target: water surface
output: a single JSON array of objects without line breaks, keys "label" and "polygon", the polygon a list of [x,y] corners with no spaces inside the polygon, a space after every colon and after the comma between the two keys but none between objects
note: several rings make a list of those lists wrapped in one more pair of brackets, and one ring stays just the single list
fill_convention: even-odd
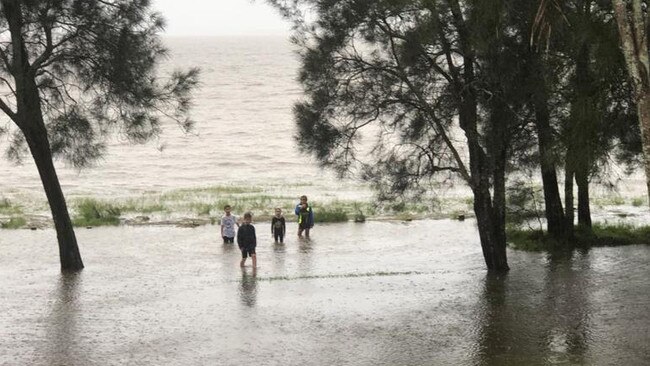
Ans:
[{"label": "water surface", "polygon": [[506,277],[487,276],[473,221],[424,220],[409,222],[376,222],[317,225],[311,242],[295,239],[295,224],[289,222],[287,244],[273,245],[268,223],[257,223],[259,269],[239,269],[239,250],[219,243],[216,225],[187,229],[171,227],[127,227],[77,231],[86,268],[77,275],[61,275],[58,269],[58,253],[53,231],[0,231],[0,339],[0,365],[120,365],[124,364],[289,365],[537,365],[558,364],[581,365],[641,365],[650,363],[649,267],[650,246],[605,247],[556,257],[538,253],[508,252],[512,270]]}]

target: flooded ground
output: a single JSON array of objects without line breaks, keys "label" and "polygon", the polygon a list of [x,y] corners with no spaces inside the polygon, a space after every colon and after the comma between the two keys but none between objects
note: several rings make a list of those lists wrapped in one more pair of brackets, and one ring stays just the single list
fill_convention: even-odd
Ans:
[{"label": "flooded ground", "polygon": [[86,269],[76,275],[60,275],[55,235],[51,230],[0,231],[0,365],[498,365],[650,365],[650,266],[650,246],[603,248],[556,257],[538,253],[508,252],[512,272],[501,278],[487,276],[473,221],[426,220],[409,222],[377,222],[320,225],[314,228],[312,242],[299,241],[293,233],[296,227],[290,222],[286,245],[273,245],[268,223],[257,223],[259,269],[239,269],[239,251],[217,241],[218,228],[210,225],[191,229],[171,227],[126,227],[77,230]]}]

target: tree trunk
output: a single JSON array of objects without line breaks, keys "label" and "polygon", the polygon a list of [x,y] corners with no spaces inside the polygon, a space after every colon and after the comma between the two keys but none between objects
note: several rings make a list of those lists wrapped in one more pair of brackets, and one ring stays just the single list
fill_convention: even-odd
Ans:
[{"label": "tree trunk", "polygon": [[566,235],[564,214],[561,199],[559,192],[557,174],[552,149],[552,132],[549,121],[549,116],[546,97],[535,102],[535,123],[538,136],[538,142],[540,158],[540,167],[542,179],[545,205],[545,213],[549,234],[556,238],[562,238]]},{"label": "tree trunk", "polygon": [[621,47],[626,63],[628,73],[632,81],[635,93],[635,100],[637,104],[639,126],[640,126],[647,190],[650,205],[650,58],[647,35],[647,14],[643,7],[642,0],[633,0],[630,11],[626,0],[611,0],[613,7],[621,41]]},{"label": "tree trunk", "polygon": [[464,20],[459,0],[452,0],[448,2],[453,16],[453,22],[458,29],[459,43],[463,56],[462,75],[462,81],[459,80],[455,86],[458,98],[459,123],[465,134],[469,153],[470,177],[470,185],[474,194],[474,206],[482,249],[485,261],[489,271],[500,272],[505,272],[509,270],[507,262],[505,233],[501,234],[497,233],[497,227],[505,227],[504,217],[495,217],[490,194],[490,186],[491,170],[489,166],[489,161],[480,143],[481,137],[477,130],[478,107],[475,82],[474,63],[474,50],[472,49],[470,33]]},{"label": "tree trunk", "polygon": [[474,191],[474,210],[477,218],[477,222],[482,249],[485,261],[489,271],[498,272],[505,272],[509,270],[507,261],[505,237],[505,233],[499,233],[497,228],[501,227],[499,220],[495,215],[491,202],[489,190],[485,187],[481,187]]},{"label": "tree trunk", "polygon": [[[573,235],[574,219],[574,201],[573,188],[574,172],[572,168],[568,158],[567,157],[565,167],[565,183],[564,187],[565,195],[565,226],[568,231],[568,235]],[[568,157],[571,151],[567,151],[567,155]]]},{"label": "tree trunk", "polygon": [[44,122],[41,108],[39,91],[35,80],[36,72],[29,63],[28,54],[22,34],[23,30],[23,16],[21,10],[21,2],[15,1],[1,0],[2,10],[5,14],[11,35],[12,55],[10,70],[15,80],[16,112],[11,117],[23,133],[35,162],[51,209],[59,246],[61,269],[65,271],[78,271],[84,267],[79,251],[75,235],[68,212],[66,202],[60,186],[53,162],[46,128]]},{"label": "tree trunk", "polygon": [[539,55],[532,54],[532,71],[536,86],[533,95],[533,102],[535,113],[535,122],[538,138],[538,144],[540,159],[540,165],[543,187],[545,206],[545,214],[547,222],[548,233],[555,238],[565,238],[566,234],[564,213],[561,198],[559,193],[558,182],[555,163],[553,153],[553,133],[550,124],[550,114],[548,110],[548,96],[546,90],[546,85],[543,74],[543,70],[540,64]]},{"label": "tree trunk", "polygon": [[590,215],[589,188],[588,171],[584,171],[584,169],[580,169],[576,173],[576,181],[578,189],[578,225],[582,227],[591,228],[592,224]]},{"label": "tree trunk", "polygon": [[[599,127],[599,117],[596,109],[598,104],[594,96],[594,86],[589,70],[589,58],[590,51],[588,42],[583,42],[580,46],[575,59],[574,97],[571,103],[571,110],[565,137],[567,148],[566,160],[567,164],[567,172],[571,172],[575,179],[578,190],[578,225],[589,228],[591,224],[589,194],[589,176],[594,160],[594,147],[598,142],[598,136],[596,132]],[[574,185],[571,184],[571,194]],[[567,183],[572,183],[567,178]],[[570,187],[566,187],[567,192]]]},{"label": "tree trunk", "polygon": [[642,148],[643,154],[647,188],[650,202],[650,89],[637,98],[637,110],[640,127],[642,142]]},{"label": "tree trunk", "polygon": [[48,201],[51,211],[58,239],[61,268],[64,271],[77,271],[83,269],[84,267],[80,254],[76,238],[68,211],[67,206],[58,178],[53,162],[46,131],[43,127],[42,131],[26,133],[26,138],[29,148],[37,167]]},{"label": "tree trunk", "polygon": [[[500,214],[494,210],[493,204],[490,193],[490,184],[491,172],[488,159],[479,142],[479,137],[477,129],[477,106],[474,91],[467,87],[460,104],[459,119],[461,127],[465,132],[468,144],[471,178],[470,182],[474,197],[474,209],[477,219],[477,223],[484,259],[489,271],[500,272],[507,272],[509,268],[507,261],[505,229],[505,214]],[[501,189],[496,191],[499,196],[505,200],[505,185]],[[505,201],[502,208],[505,209]]]}]

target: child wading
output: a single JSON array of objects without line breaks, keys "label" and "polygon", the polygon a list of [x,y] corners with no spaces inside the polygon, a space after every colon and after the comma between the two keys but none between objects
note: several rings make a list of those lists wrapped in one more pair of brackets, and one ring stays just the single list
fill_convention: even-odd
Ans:
[{"label": "child wading", "polygon": [[307,200],[307,196],[304,195],[300,197],[300,202],[295,209],[295,213],[298,217],[298,237],[302,238],[302,234],[304,230],[307,239],[309,239],[310,230],[314,225],[314,217],[312,207],[308,204]]},{"label": "child wading", "polygon": [[286,229],[286,224],[285,219],[282,215],[281,209],[276,207],[275,211],[275,215],[272,219],[271,226],[272,236],[274,237],[275,243],[283,243],[283,239],[285,235]]},{"label": "child wading", "polygon": [[251,224],[252,216],[250,212],[244,214],[243,224],[239,228],[237,235],[237,243],[242,253],[242,258],[240,264],[242,268],[245,264],[246,259],[249,255],[252,259],[252,264],[255,269],[256,265],[256,235],[254,226]]},{"label": "child wading", "polygon": [[221,219],[221,235],[223,239],[223,244],[230,243],[234,243],[235,231],[235,226],[240,226],[237,222],[236,216],[231,214],[231,206],[227,204],[224,208],[225,215]]}]

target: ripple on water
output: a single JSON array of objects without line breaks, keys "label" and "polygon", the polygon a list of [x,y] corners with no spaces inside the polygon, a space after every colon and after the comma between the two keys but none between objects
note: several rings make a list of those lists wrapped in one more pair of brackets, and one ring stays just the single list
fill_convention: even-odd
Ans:
[{"label": "ripple on water", "polygon": [[[240,253],[234,245],[221,245],[215,225],[188,229],[166,227],[101,228],[77,232],[86,268],[76,276],[60,275],[53,231],[1,231],[0,336],[3,340],[0,364],[73,364],[96,365],[133,363],[160,364],[241,364],[254,361],[263,364],[320,365],[327,364],[369,365],[426,364],[542,364],[555,363],[605,365],[625,360],[627,365],[648,363],[648,283],[650,251],[647,246],[600,248],[563,257],[509,251],[512,270],[507,276],[495,277],[486,275],[473,221],[421,221],[407,222],[376,222],[317,225],[311,242],[298,242],[291,234],[284,245],[274,245],[264,223],[257,223],[259,269],[239,268]],[[287,231],[296,231],[291,222]]]}]

